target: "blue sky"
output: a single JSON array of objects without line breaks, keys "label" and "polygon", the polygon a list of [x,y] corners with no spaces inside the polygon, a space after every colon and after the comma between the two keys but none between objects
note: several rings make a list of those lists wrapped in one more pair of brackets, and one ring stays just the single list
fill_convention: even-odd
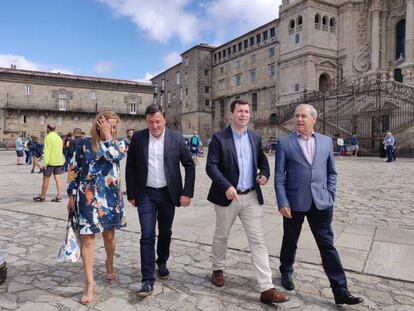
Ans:
[{"label": "blue sky", "polygon": [[38,70],[143,81],[180,61],[180,53],[201,42],[218,45],[276,18],[280,0],[203,0],[199,1],[183,0],[1,0],[0,5],[0,67],[10,67],[11,62],[21,69]]}]

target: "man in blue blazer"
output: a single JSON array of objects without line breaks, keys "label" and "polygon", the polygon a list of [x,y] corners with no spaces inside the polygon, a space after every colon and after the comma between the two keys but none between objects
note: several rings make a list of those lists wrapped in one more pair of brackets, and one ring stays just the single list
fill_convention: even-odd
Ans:
[{"label": "man in blue blazer", "polygon": [[220,287],[224,285],[224,278],[223,271],[225,266],[228,237],[232,226],[238,216],[244,227],[250,246],[252,261],[256,274],[261,293],[260,300],[264,303],[280,303],[290,300],[285,294],[277,291],[273,285],[268,253],[264,238],[262,221],[263,213],[263,198],[260,186],[266,184],[270,175],[269,165],[266,157],[262,149],[260,136],[247,128],[250,118],[250,108],[247,102],[240,100],[234,100],[230,106],[231,126],[216,132],[213,136],[209,146],[206,169],[208,176],[213,180],[208,196],[208,200],[215,204],[216,224],[212,247],[213,272],[210,281],[216,286]]},{"label": "man in blue blazer", "polygon": [[334,240],[331,224],[336,190],[336,172],[333,151],[332,139],[327,136],[314,132],[313,128],[317,118],[317,112],[312,105],[302,104],[297,107],[295,113],[295,121],[296,131],[291,135],[280,138],[276,149],[275,168],[275,188],[278,208],[283,217],[284,233],[280,256],[280,267],[282,286],[288,290],[294,290],[294,284],[292,279],[293,267],[297,245],[304,219],[306,217],[321,254],[323,267],[328,278],[334,295],[336,304],[358,304],[363,302],[363,298],[355,297],[349,293],[345,274],[338,253],[333,244]]},{"label": "man in blue blazer", "polygon": [[[144,297],[152,294],[155,277],[155,264],[158,264],[158,276],[162,279],[168,278],[169,272],[167,265],[172,232],[171,230],[175,213],[175,206],[189,206],[194,193],[195,173],[195,165],[181,133],[172,130],[165,127],[166,121],[165,116],[160,106],[154,104],[147,107],[145,113],[148,128],[134,133],[129,147],[126,168],[126,180],[128,201],[137,208],[141,230],[140,248],[142,281],[141,289],[137,292],[137,296]],[[156,223],[158,221],[157,261],[155,257]],[[180,169],[180,162],[185,168],[185,178],[183,187]]]}]

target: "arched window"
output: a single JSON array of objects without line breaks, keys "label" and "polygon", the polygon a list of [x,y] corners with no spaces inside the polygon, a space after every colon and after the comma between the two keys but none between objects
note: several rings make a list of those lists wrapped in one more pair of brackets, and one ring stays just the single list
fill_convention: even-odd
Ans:
[{"label": "arched window", "polygon": [[319,14],[316,14],[314,20],[315,25],[315,29],[321,29],[321,18]]},{"label": "arched window", "polygon": [[330,30],[331,32],[335,32],[336,30],[336,22],[335,18],[332,17],[330,20],[329,26],[330,24]]},{"label": "arched window", "polygon": [[301,15],[299,15],[296,20],[297,26],[297,31],[298,31],[302,30],[303,26],[303,19]]},{"label": "arched window", "polygon": [[323,16],[322,21],[322,29],[324,30],[328,30],[328,18],[327,16]]},{"label": "arched window", "polygon": [[330,78],[328,74],[324,73],[320,75],[319,80],[319,90],[322,91],[326,91],[328,89]]},{"label": "arched window", "polygon": [[405,58],[405,31],[406,21],[407,20],[403,19],[396,24],[395,31],[396,49],[395,60],[398,60],[400,57]]},{"label": "arched window", "polygon": [[295,29],[295,22],[292,18],[292,20],[290,20],[289,25],[289,34],[290,34],[294,33]]}]

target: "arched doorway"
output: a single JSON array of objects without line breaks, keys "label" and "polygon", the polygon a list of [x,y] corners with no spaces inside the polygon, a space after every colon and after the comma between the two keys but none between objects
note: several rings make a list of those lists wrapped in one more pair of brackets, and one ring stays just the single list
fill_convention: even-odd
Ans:
[{"label": "arched doorway", "polygon": [[400,57],[405,58],[405,31],[406,21],[407,20],[403,19],[396,24],[395,31],[396,44],[395,55],[395,60],[398,60]]},{"label": "arched doorway", "polygon": [[319,80],[319,90],[322,91],[326,91],[328,89],[330,78],[328,77],[330,76],[325,73],[324,73],[320,75]]},{"label": "arched doorway", "polygon": [[270,116],[270,124],[272,125],[276,125],[277,123],[277,115],[274,113],[273,112]]}]

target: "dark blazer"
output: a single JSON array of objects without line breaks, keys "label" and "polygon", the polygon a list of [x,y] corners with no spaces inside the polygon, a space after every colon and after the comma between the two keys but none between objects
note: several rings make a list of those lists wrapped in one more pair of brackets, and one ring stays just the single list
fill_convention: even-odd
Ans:
[{"label": "dark blazer", "polygon": [[313,201],[319,210],[327,209],[333,207],[336,190],[336,179],[337,175],[335,167],[332,139],[329,137],[315,132],[316,149],[313,164],[309,164],[300,146],[296,132],[292,133],[294,134],[280,138],[277,146],[275,160],[275,186],[278,208],[290,207],[292,211],[306,212],[310,209]]},{"label": "dark blazer", "polygon": [[[176,206],[180,206],[180,199],[181,195],[193,197],[195,178],[195,165],[190,152],[187,147],[181,133],[166,128],[165,132],[164,149],[164,164],[165,176],[169,193],[172,200]],[[128,200],[135,199],[136,206],[141,202],[146,191],[146,187],[148,171],[148,158],[149,130],[145,129],[140,131],[135,132],[132,138],[128,152],[126,168],[126,183]],[[180,168],[180,161],[185,169],[185,182],[183,188],[182,179]]]},{"label": "dark blazer", "polygon": [[[211,187],[208,196],[208,200],[213,203],[222,206],[227,206],[231,204],[231,200],[228,200],[225,193],[231,186],[237,188],[239,176],[239,168],[237,154],[232,131],[230,126],[219,131],[214,134],[208,147],[208,152],[206,170],[207,174],[212,180]],[[261,137],[254,132],[248,129],[248,133],[252,147],[255,172],[259,171],[258,175],[262,175],[269,179],[270,175],[270,170],[267,158],[263,151],[261,143]],[[255,183],[256,192],[258,196],[258,200],[260,204],[264,203],[260,185]]]}]

